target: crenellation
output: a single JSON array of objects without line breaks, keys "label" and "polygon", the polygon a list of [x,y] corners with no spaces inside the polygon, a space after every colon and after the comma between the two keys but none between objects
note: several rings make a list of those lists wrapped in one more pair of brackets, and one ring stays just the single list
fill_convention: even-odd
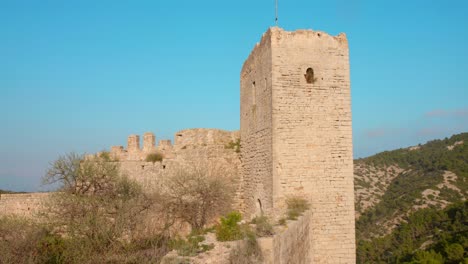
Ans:
[{"label": "crenellation", "polygon": [[155,142],[156,144],[156,138],[153,132],[146,132],[143,137],[143,153],[147,154],[156,152],[156,147]]},{"label": "crenellation", "polygon": [[173,149],[173,146],[171,140],[160,140],[158,146],[158,148],[160,151],[171,150]]}]

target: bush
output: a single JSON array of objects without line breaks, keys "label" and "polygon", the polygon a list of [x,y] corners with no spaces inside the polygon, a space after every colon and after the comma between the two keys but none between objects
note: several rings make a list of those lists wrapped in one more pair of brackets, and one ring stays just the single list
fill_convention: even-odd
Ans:
[{"label": "bush", "polygon": [[37,254],[37,245],[42,238],[47,234],[46,230],[34,223],[25,219],[17,217],[0,217],[0,263],[32,263],[37,262],[41,259]]},{"label": "bush", "polygon": [[260,237],[270,236],[274,234],[273,226],[270,224],[269,219],[265,216],[260,216],[258,217],[257,217],[252,220],[252,224],[255,224],[255,234]]},{"label": "bush", "polygon": [[213,244],[206,245],[208,244],[200,244],[206,239],[202,236],[198,235],[190,235],[185,239],[181,238],[177,238],[173,240],[171,240],[170,244],[170,248],[176,250],[179,255],[182,256],[194,256],[200,253],[205,252],[214,248]]},{"label": "bush", "polygon": [[240,138],[239,138],[234,141],[229,142],[225,147],[227,149],[234,149],[234,150],[236,153],[240,153],[240,148],[241,144],[240,142]]},{"label": "bush", "polygon": [[151,162],[155,163],[156,162],[160,162],[162,161],[164,157],[163,156],[161,153],[150,153],[152,154],[148,154],[145,160],[147,162]]},{"label": "bush", "polygon": [[243,238],[244,237],[244,233],[243,233],[240,225],[239,224],[242,218],[241,214],[238,212],[230,212],[225,218],[221,217],[220,221],[222,222],[216,228],[216,236],[219,241],[230,241],[239,240]]},{"label": "bush", "polygon": [[281,225],[286,226],[286,219],[285,218],[281,218],[278,220],[278,224]]},{"label": "bush", "polygon": [[247,235],[245,240],[234,249],[230,252],[229,259],[229,264],[258,264],[263,263],[262,259],[263,260],[260,247],[259,248],[258,243],[254,234],[251,233]]},{"label": "bush", "polygon": [[104,160],[105,161],[110,162],[111,160],[110,153],[106,151],[103,151],[99,153],[98,157]]},{"label": "bush", "polygon": [[[42,257],[40,263],[149,263],[163,257],[169,249],[167,245],[168,239],[164,232],[170,227],[161,216],[162,231],[145,225],[144,219],[150,210],[160,205],[143,193],[141,187],[136,182],[120,175],[118,163],[108,162],[105,157],[98,157],[91,159],[84,159],[81,155],[69,154],[61,157],[52,164],[45,177],[43,182],[58,184],[60,191],[53,194],[46,205],[47,212],[46,216],[55,233],[67,234],[63,236],[50,235],[37,240],[38,250],[38,255]],[[145,230],[140,230],[144,226]]]},{"label": "bush", "polygon": [[193,230],[199,230],[203,228],[207,222],[216,218],[230,211],[232,198],[234,197],[234,191],[232,182],[234,178],[233,172],[217,163],[203,163],[201,164],[193,164],[177,171],[173,175],[168,178],[163,195],[165,202],[165,206],[175,219],[179,219],[189,224]]},{"label": "bush", "polygon": [[302,198],[298,197],[291,197],[286,200],[287,208],[287,218],[290,220],[296,220],[298,216],[302,215],[302,213],[309,209],[309,205],[308,201]]},{"label": "bush", "polygon": [[445,252],[447,255],[447,259],[454,262],[461,262],[463,259],[464,254],[464,250],[463,246],[457,243],[454,243],[449,245],[445,248]]},{"label": "bush", "polygon": [[41,256],[44,263],[51,263],[49,264],[58,263],[65,263],[65,258],[66,246],[65,241],[61,236],[51,234],[47,234],[39,241],[38,246],[38,255]]}]

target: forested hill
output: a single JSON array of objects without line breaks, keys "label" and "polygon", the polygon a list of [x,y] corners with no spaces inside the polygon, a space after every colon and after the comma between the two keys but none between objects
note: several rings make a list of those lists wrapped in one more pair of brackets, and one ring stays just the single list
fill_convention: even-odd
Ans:
[{"label": "forested hill", "polygon": [[[422,145],[391,151],[386,151],[364,159],[355,160],[355,187],[357,223],[358,263],[422,263],[420,259],[441,259],[446,262],[433,262],[437,263],[459,263],[460,251],[467,257],[468,249],[466,206],[465,202],[468,192],[468,133],[464,133],[440,140],[434,140]],[[454,216],[454,211],[463,213]]]}]

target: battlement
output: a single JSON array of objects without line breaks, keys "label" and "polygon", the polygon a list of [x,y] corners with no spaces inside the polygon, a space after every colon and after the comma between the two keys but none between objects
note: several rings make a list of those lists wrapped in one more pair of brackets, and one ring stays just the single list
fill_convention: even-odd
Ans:
[{"label": "battlement", "polygon": [[175,158],[176,154],[188,150],[206,147],[220,147],[222,148],[228,144],[237,140],[240,136],[239,131],[228,131],[217,129],[210,129],[199,128],[195,129],[188,129],[179,131],[174,135],[175,143],[173,146],[171,140],[167,139],[160,140],[158,145],[155,144],[156,140],[156,136],[151,132],[146,132],[143,136],[143,148],[140,148],[140,135],[129,135],[127,141],[127,150],[122,146],[112,146],[110,149],[110,155],[112,159],[122,161],[141,161],[145,160],[147,155],[153,153],[161,153],[166,158]]}]

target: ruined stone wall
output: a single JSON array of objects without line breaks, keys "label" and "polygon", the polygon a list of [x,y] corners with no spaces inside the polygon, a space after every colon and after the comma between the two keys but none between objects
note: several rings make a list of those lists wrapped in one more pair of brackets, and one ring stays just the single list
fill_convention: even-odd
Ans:
[{"label": "ruined stone wall", "polygon": [[[120,165],[121,172],[125,175],[141,184],[145,191],[151,192],[162,186],[167,178],[176,173],[184,166],[190,166],[199,163],[207,163],[212,162],[217,164],[223,166],[233,172],[238,172],[240,165],[239,153],[228,147],[230,142],[235,142],[240,136],[238,131],[227,131],[215,129],[188,129],[180,131],[175,134],[175,145],[172,145],[170,140],[160,140],[159,145],[154,146],[155,136],[151,133],[145,133],[143,150],[139,150],[133,146],[138,144],[134,142],[136,137],[132,134],[129,138],[129,142],[133,142],[128,146],[135,153],[141,153],[137,156],[128,155],[129,151],[120,146],[111,147],[111,157],[116,158]],[[161,153],[164,159],[160,162],[146,162],[145,158],[148,153],[154,153],[154,151]],[[236,197],[236,204],[239,204],[239,197]]]},{"label": "ruined stone wall", "polygon": [[[185,166],[190,166],[196,164],[207,164],[212,162],[224,167],[238,177],[238,172],[240,165],[239,154],[234,149],[227,147],[230,142],[235,142],[239,137],[239,131],[227,131],[215,129],[189,129],[180,131],[175,135],[183,135],[183,140],[179,140],[176,145],[172,145],[170,140],[161,140],[159,146],[155,145],[156,137],[151,133],[145,133],[143,139],[143,149],[140,148],[140,136],[131,134],[128,138],[128,146],[126,150],[123,146],[113,146],[110,150],[110,154],[111,162],[118,162],[122,174],[140,183],[144,191],[149,192],[153,192],[163,185],[165,180],[179,171]],[[49,194],[47,193],[27,193],[25,194],[2,194],[0,197],[0,216],[5,215],[17,215],[31,217],[41,209],[41,206]],[[144,161],[148,153],[153,153],[156,151],[162,153],[164,158],[161,162],[148,162]],[[239,190],[237,190],[235,201],[236,209],[240,203]]]},{"label": "ruined stone wall", "polygon": [[10,216],[12,215],[29,218],[37,218],[38,213],[40,213],[43,206],[47,199],[50,195],[50,193],[22,193],[18,194],[0,194],[0,216]]},{"label": "ruined stone wall", "polygon": [[223,146],[227,144],[232,141],[235,141],[239,136],[239,131],[227,131],[216,129],[209,129],[199,128],[197,129],[188,129],[179,131],[175,135],[175,144],[174,146],[176,150],[184,149],[188,147],[201,146],[215,145],[219,145]]},{"label": "ruined stone wall", "polygon": [[309,210],[308,212],[306,212],[295,221],[288,221],[286,227],[272,237],[260,238],[258,242],[262,252],[263,259],[263,263],[268,264],[286,264],[290,263],[299,264],[307,264],[312,263],[311,258],[310,244],[311,238],[311,231],[310,226],[312,214]]},{"label": "ruined stone wall", "polygon": [[[264,36],[245,63],[242,73],[253,72],[256,79],[266,78],[266,88],[271,93],[264,93],[266,104],[257,104],[256,112],[268,113],[259,120],[259,115],[248,115],[246,109],[256,96],[248,92],[252,85],[241,80],[241,127],[241,134],[244,145],[241,152],[243,165],[243,179],[264,188],[257,188],[253,193],[244,193],[247,204],[256,203],[254,195],[261,196],[270,193],[273,200],[272,205],[276,213],[284,209],[284,200],[289,196],[301,195],[310,201],[312,217],[310,223],[310,250],[312,263],[355,263],[355,247],[352,144],[348,47],[345,35],[333,37],[325,33],[306,30],[287,32],[278,28],[271,28]],[[265,134],[252,133],[252,128],[257,128],[257,123],[267,123]],[[266,167],[270,173],[260,171],[256,164]],[[271,65],[271,72],[263,71]],[[246,213],[253,212],[247,207]],[[257,142],[263,142],[264,146],[260,146]],[[264,52],[270,54],[261,56]]]},{"label": "ruined stone wall", "polygon": [[240,108],[241,138],[242,142],[241,146],[242,166],[241,170],[242,180],[242,193],[244,202],[242,210],[249,216],[255,215],[259,215],[263,212],[270,212],[273,207],[272,157],[272,106],[271,71],[272,65],[270,32],[267,32],[262,39],[260,44],[256,46],[249,57],[244,64],[241,73],[240,87],[241,85],[240,98],[241,104]]}]

